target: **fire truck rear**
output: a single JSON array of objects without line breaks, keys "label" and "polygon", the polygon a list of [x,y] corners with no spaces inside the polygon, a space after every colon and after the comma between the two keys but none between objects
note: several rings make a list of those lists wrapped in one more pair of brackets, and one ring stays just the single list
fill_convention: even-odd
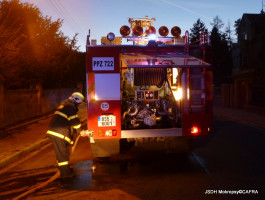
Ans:
[{"label": "fire truck rear", "polygon": [[[209,48],[207,37],[202,33],[199,45],[190,45],[188,30],[182,37],[180,28],[176,26],[170,30],[172,37],[168,37],[169,29],[165,26],[160,27],[157,36],[156,29],[152,24],[155,20],[146,18],[129,18],[130,27],[125,25],[120,28],[121,37],[116,37],[112,32],[101,39],[101,45],[96,45],[95,41],[88,39],[86,49],[88,117],[87,122],[88,130],[93,130],[95,142],[92,147],[93,155],[99,157],[111,156],[120,152],[120,144],[129,142],[134,144],[145,141],[145,143],[156,140],[164,143],[170,138],[181,141],[188,141],[192,138],[208,134],[212,121],[212,70],[209,61]],[[125,40],[127,44],[121,44]]]}]

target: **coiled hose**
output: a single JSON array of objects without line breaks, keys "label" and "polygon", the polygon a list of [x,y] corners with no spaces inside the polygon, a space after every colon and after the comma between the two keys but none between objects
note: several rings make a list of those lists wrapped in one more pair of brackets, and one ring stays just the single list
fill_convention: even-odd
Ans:
[{"label": "coiled hose", "polygon": [[155,85],[156,86],[159,88],[160,88],[164,85],[167,80],[167,69],[165,68],[135,68],[134,71],[134,85],[139,86]]}]

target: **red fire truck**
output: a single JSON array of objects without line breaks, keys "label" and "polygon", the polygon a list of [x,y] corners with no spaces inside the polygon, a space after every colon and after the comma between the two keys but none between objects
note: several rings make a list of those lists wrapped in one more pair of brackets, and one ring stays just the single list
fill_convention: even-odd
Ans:
[{"label": "red fire truck", "polygon": [[[107,156],[115,154],[119,151],[120,140],[133,141],[139,141],[144,138],[146,139],[167,138],[173,137],[178,138],[189,138],[208,134],[212,121],[212,71],[209,58],[210,47],[206,38],[203,33],[199,45],[189,45],[189,34],[187,30],[184,36],[180,36],[182,30],[176,26],[171,29],[172,38],[168,36],[170,30],[165,26],[160,27],[158,31],[160,36],[156,36],[156,28],[151,24],[156,20],[146,18],[129,18],[130,27],[125,25],[120,28],[121,37],[116,37],[112,32],[101,39],[101,45],[97,45],[88,37],[86,49],[88,117],[87,122],[88,130],[93,130],[95,142],[93,146],[93,153],[97,156]],[[121,44],[125,40],[126,44]]]}]

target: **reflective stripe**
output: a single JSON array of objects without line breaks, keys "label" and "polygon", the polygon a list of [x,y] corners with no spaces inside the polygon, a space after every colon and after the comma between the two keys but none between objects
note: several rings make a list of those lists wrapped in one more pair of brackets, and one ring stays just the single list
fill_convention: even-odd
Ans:
[{"label": "reflective stripe", "polygon": [[73,119],[78,118],[78,115],[72,115],[74,116],[70,116],[68,119],[68,120],[72,120]]},{"label": "reflective stripe", "polygon": [[56,109],[62,109],[64,106],[65,105],[61,105]]},{"label": "reflective stripe", "polygon": [[68,161],[66,161],[58,163],[58,166],[61,166],[68,165]]},{"label": "reflective stripe", "polygon": [[59,111],[57,111],[53,114],[57,114],[67,119],[68,121],[68,119],[67,115]]},{"label": "reflective stripe", "polygon": [[75,129],[77,129],[81,127],[81,124],[79,124],[75,126],[72,127]]},{"label": "reflective stripe", "polygon": [[69,117],[65,114],[59,111],[57,111],[53,114],[57,114],[65,118],[69,121],[73,119],[78,118],[78,115],[74,115]]},{"label": "reflective stripe", "polygon": [[71,144],[73,144],[73,140],[72,142],[71,139],[66,136],[63,135],[59,133],[48,130],[46,134],[49,134],[60,138],[65,140]]}]

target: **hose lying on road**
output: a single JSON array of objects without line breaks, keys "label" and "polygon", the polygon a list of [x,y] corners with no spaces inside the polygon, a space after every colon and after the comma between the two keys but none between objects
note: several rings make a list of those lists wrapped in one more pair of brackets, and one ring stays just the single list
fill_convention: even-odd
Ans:
[{"label": "hose lying on road", "polygon": [[40,184],[28,191],[24,193],[23,193],[17,197],[15,198],[14,199],[14,200],[18,200],[25,197],[30,194],[44,187],[55,180],[60,177],[60,171],[58,170],[54,176],[53,176],[48,180],[47,181]]},{"label": "hose lying on road", "polygon": [[[50,183],[54,181],[55,180],[60,177],[60,171],[58,170],[55,175],[54,175],[48,180],[40,184],[35,186],[35,187],[28,191],[14,198],[13,200],[17,200],[21,199],[34,192],[46,186]],[[73,147],[72,148],[72,152],[71,152],[72,154],[75,150],[77,144],[80,137],[80,135],[78,135],[78,136]]]}]

